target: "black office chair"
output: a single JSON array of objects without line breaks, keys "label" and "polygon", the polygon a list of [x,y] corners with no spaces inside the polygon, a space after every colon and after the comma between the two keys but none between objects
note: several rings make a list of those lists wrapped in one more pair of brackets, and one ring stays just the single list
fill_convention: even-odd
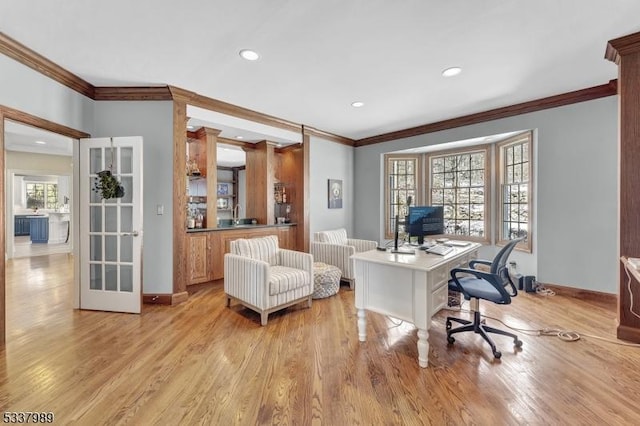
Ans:
[{"label": "black office chair", "polygon": [[[472,321],[454,317],[446,317],[447,343],[452,344],[456,341],[452,335],[459,332],[472,331],[482,336],[490,345],[495,358],[500,358],[502,354],[497,350],[495,345],[488,333],[500,334],[514,338],[514,346],[518,348],[524,344],[515,334],[488,326],[482,322],[479,307],[480,299],[488,300],[498,304],[511,304],[511,297],[517,296],[517,289],[511,280],[506,264],[509,256],[518,242],[525,238],[510,240],[499,252],[493,261],[475,260],[469,262],[469,268],[456,268],[451,271],[452,278],[449,282],[449,289],[463,294],[465,299],[470,301],[474,317]],[[490,272],[485,272],[474,268],[479,264],[490,266]],[[451,324],[452,320],[463,325],[452,330]]]}]

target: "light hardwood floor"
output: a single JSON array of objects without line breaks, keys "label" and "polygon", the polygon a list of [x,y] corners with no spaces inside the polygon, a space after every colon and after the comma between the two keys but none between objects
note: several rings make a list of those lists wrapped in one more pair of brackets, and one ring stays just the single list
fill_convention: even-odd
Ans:
[{"label": "light hardwood floor", "polygon": [[[434,318],[430,334],[429,368],[421,370],[417,363],[416,334],[414,327],[368,312],[368,341],[358,342],[353,292],[343,286],[337,296],[314,301],[311,310],[300,306],[270,315],[268,326],[261,327],[258,315],[237,305],[226,308],[221,283],[198,289],[185,304],[172,307],[145,304],[142,315],[135,315],[71,310],[71,256],[57,255],[12,260],[7,263],[7,344],[0,351],[0,408],[4,411],[52,411],[58,424],[125,424],[146,425],[209,424],[216,425],[293,424],[299,425],[540,424],[640,424],[640,349],[609,344],[589,337],[570,343],[551,337],[520,336],[525,346],[516,353],[509,338],[495,337],[503,357],[495,361],[488,346],[477,335],[460,335],[453,347],[446,344],[443,311]],[[521,293],[510,306],[482,305],[483,311],[520,328],[560,327],[611,338],[615,337],[615,305],[612,301],[582,300],[560,295],[549,297]]]}]

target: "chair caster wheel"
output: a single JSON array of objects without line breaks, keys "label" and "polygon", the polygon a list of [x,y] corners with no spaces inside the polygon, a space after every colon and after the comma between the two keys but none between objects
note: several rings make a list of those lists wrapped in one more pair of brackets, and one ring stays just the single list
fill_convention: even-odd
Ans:
[{"label": "chair caster wheel", "polygon": [[449,344],[453,344],[455,342],[455,338],[451,336],[447,336],[447,340]]},{"label": "chair caster wheel", "polygon": [[450,330],[452,328],[452,324],[450,320],[447,320],[446,323],[446,330]]},{"label": "chair caster wheel", "polygon": [[500,351],[497,351],[493,353],[495,358],[498,359],[500,359],[502,355]]},{"label": "chair caster wheel", "polygon": [[523,344],[523,342],[517,339],[516,339],[514,343],[515,347],[517,348],[521,348]]}]

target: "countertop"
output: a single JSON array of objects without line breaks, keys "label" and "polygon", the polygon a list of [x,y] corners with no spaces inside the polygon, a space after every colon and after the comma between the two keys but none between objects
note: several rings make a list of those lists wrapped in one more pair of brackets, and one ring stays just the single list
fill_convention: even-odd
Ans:
[{"label": "countertop", "polygon": [[285,223],[283,224],[263,224],[251,225],[253,224],[231,226],[212,228],[200,228],[186,229],[187,233],[208,232],[222,231],[239,230],[249,229],[268,228],[273,228],[295,226],[297,223]]}]

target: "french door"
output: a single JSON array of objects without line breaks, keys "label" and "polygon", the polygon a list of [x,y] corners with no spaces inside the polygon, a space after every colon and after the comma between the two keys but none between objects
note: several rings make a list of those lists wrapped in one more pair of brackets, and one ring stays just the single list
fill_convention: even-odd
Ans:
[{"label": "french door", "polygon": [[[143,141],[141,137],[81,139],[80,147],[80,308],[85,309],[121,312],[140,313],[142,296],[141,284],[142,264],[143,207],[142,186],[142,147]],[[109,192],[101,190],[101,176],[107,171],[112,175],[124,191],[119,190],[116,198],[111,198]]]}]

